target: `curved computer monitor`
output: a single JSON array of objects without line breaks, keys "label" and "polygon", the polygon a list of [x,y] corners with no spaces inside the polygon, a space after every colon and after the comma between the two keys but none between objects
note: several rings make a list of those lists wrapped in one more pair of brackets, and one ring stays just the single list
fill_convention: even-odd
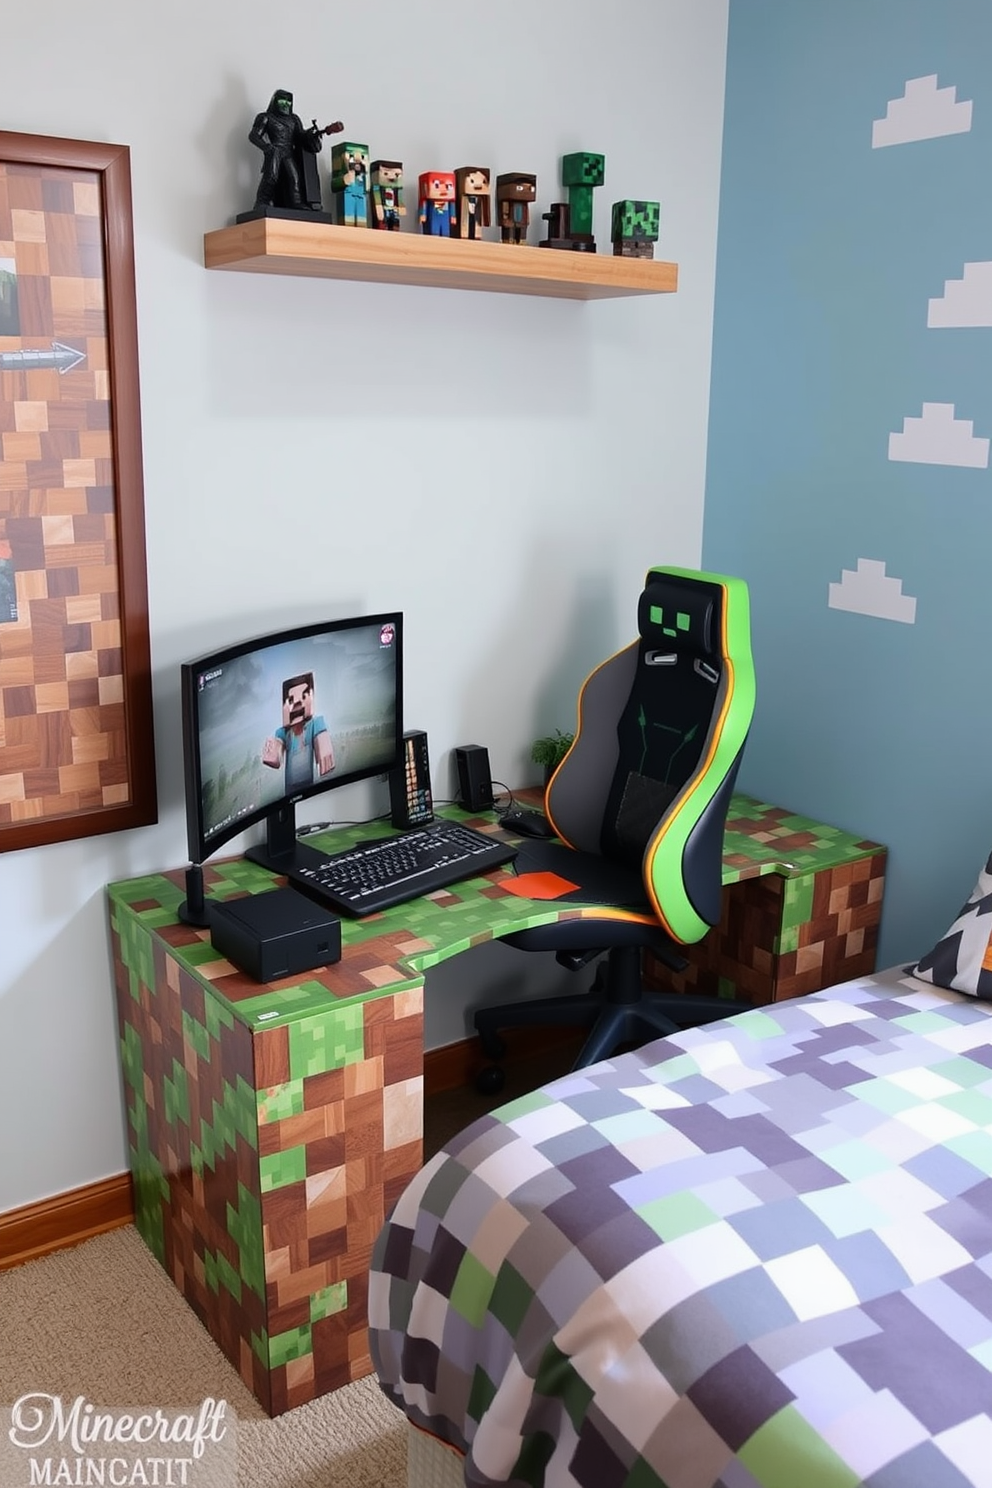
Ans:
[{"label": "curved computer monitor", "polygon": [[[335,620],[266,635],[210,653],[183,664],[181,671],[185,789],[189,856],[195,869],[233,838],[259,822],[266,823],[266,843],[248,849],[247,856],[278,872],[305,862],[315,851],[296,841],[295,804],[313,795],[394,770],[402,762],[402,615],[396,612]],[[184,917],[205,924],[202,894],[192,874]]]}]

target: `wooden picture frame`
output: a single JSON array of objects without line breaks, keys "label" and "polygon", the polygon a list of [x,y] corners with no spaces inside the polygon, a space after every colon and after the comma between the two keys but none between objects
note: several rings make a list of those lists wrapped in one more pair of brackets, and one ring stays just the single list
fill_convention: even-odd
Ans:
[{"label": "wooden picture frame", "polygon": [[123,146],[0,131],[0,852],[151,824],[157,820],[146,571],[129,149]]}]

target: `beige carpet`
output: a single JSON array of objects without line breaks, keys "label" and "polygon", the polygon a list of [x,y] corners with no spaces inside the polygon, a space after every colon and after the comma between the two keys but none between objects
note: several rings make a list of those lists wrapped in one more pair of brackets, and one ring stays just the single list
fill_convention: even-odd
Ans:
[{"label": "beige carpet", "polygon": [[[404,1416],[387,1401],[371,1376],[271,1421],[186,1304],[131,1225],[78,1246],[0,1274],[0,1426],[9,1422],[8,1407],[29,1391],[61,1396],[67,1408],[80,1395],[97,1407],[122,1410],[130,1407],[191,1409],[210,1397],[224,1400],[237,1421],[239,1488],[406,1488],[407,1432]],[[484,1097],[465,1087],[432,1096],[425,1103],[425,1151],[428,1155],[482,1112],[519,1095],[569,1068],[579,1037],[531,1057],[516,1056],[507,1062],[507,1084],[501,1094]]]},{"label": "beige carpet", "polygon": [[68,1406],[78,1395],[101,1407],[198,1407],[205,1398],[224,1399],[237,1420],[239,1488],[398,1488],[406,1484],[406,1429],[403,1416],[385,1399],[372,1376],[270,1421],[131,1226],[48,1257],[0,1274],[0,1402],[7,1407],[29,1391],[60,1395]]}]

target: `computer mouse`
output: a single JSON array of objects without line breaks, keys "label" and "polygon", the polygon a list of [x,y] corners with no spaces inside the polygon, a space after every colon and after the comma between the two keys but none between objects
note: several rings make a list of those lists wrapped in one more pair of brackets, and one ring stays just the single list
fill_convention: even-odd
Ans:
[{"label": "computer mouse", "polygon": [[550,838],[555,836],[554,830],[545,815],[537,811],[521,808],[514,808],[504,814],[499,824],[515,834],[537,838]]}]

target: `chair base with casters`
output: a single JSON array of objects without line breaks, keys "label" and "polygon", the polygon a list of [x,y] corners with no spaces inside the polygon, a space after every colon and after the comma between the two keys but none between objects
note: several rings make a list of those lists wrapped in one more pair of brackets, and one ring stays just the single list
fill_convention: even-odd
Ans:
[{"label": "chair base with casters", "polygon": [[[499,1030],[524,1026],[562,1025],[579,1027],[592,1025],[572,1067],[575,1071],[608,1057],[624,1044],[638,1044],[676,1032],[681,1027],[718,1020],[750,1006],[730,999],[653,991],[643,986],[640,943],[612,947],[598,968],[592,985],[585,991],[478,1009],[473,1020],[485,1056],[493,1062],[483,1067],[476,1076],[475,1087],[481,1094],[496,1094],[502,1089],[506,1075],[498,1062],[507,1051]],[[687,962],[668,947],[654,943],[651,948],[674,970],[682,970]],[[574,970],[602,952],[595,950],[577,957],[559,951],[556,960]]]}]

